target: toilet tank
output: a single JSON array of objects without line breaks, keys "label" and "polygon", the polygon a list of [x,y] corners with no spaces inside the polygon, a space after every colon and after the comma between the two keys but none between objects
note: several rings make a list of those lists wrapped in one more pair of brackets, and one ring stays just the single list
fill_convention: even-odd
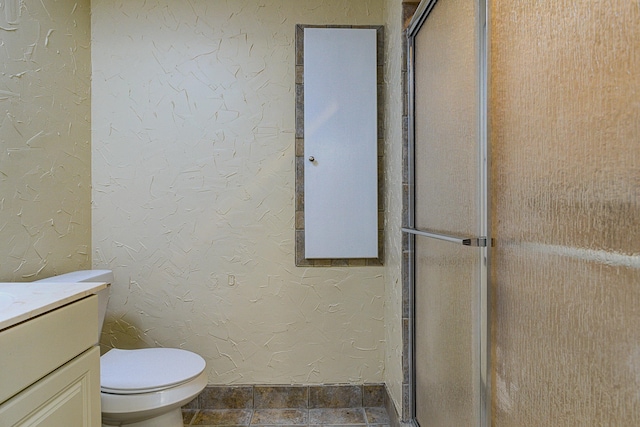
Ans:
[{"label": "toilet tank", "polygon": [[99,342],[102,329],[106,315],[107,303],[108,303],[110,286],[114,278],[112,270],[81,270],[35,281],[42,283],[57,283],[66,282],[70,283],[87,282],[94,282],[107,283],[110,285],[97,293],[98,299],[99,318],[97,343]]}]

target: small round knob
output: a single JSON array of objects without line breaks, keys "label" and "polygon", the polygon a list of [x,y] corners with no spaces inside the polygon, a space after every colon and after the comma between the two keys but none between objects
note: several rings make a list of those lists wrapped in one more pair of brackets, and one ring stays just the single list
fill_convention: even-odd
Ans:
[{"label": "small round knob", "polygon": [[311,162],[314,162],[315,161],[315,157],[314,156],[311,156],[307,159]]}]

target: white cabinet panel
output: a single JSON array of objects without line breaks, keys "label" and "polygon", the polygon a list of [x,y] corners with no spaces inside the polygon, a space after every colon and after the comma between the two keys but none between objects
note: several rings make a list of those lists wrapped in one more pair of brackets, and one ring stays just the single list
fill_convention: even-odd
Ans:
[{"label": "white cabinet panel", "polygon": [[47,376],[0,406],[0,427],[19,426],[60,427],[64,426],[83,427],[98,427],[100,423],[99,353],[99,349],[95,346],[83,354]]},{"label": "white cabinet panel", "polygon": [[375,29],[325,28],[304,28],[304,194],[305,258],[377,258],[378,254],[377,95],[377,38]]},{"label": "white cabinet panel", "polygon": [[99,350],[95,345],[98,334],[98,296],[92,295],[0,331],[0,408],[0,427],[34,426],[45,427],[96,427],[100,425],[100,415]]},{"label": "white cabinet panel", "polygon": [[93,295],[4,330],[0,331],[0,392],[0,402],[3,402],[86,350],[95,344],[98,336],[98,297]]}]

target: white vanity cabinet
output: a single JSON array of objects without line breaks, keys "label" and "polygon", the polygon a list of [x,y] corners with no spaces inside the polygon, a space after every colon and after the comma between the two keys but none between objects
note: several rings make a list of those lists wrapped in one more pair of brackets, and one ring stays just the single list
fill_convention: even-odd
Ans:
[{"label": "white vanity cabinet", "polygon": [[97,296],[91,295],[39,315],[33,318],[0,330],[0,427],[19,426],[68,427],[101,426],[99,368],[99,350],[95,344],[98,333],[98,309]]}]

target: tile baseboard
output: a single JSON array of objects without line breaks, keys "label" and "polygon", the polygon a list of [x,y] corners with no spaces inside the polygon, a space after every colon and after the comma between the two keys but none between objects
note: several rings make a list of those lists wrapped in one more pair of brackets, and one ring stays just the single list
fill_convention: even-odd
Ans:
[{"label": "tile baseboard", "polygon": [[208,386],[191,402],[183,408],[188,409],[293,409],[297,408],[306,409],[347,408],[366,407],[387,407],[389,401],[393,405],[384,384],[365,384],[361,385],[341,384],[329,384],[325,385],[258,385]]}]

